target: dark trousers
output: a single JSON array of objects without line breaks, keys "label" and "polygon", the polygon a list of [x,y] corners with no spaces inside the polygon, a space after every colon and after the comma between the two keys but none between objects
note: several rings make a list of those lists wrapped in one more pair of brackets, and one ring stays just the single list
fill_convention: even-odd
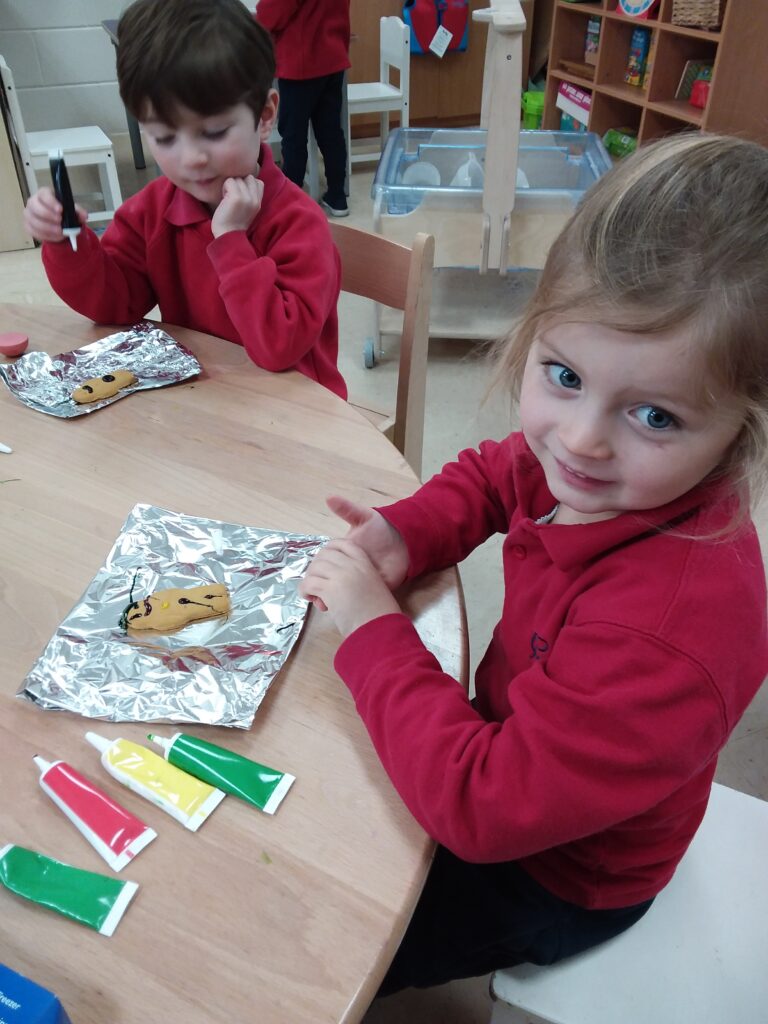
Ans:
[{"label": "dark trousers", "polygon": [[278,128],[282,141],[282,169],[286,176],[301,188],[307,168],[309,123],[311,122],[317,143],[324,160],[329,200],[340,200],[344,195],[347,156],[345,138],[341,123],[343,72],[305,80],[278,79],[279,95]]},{"label": "dark trousers", "polygon": [[471,864],[460,860],[443,847],[438,847],[433,865],[405,936],[377,995],[385,996],[410,986],[424,988],[461,978],[478,976],[523,963],[550,964],[598,944],[621,933],[643,916],[653,900],[618,910],[587,910],[562,900],[545,890],[514,862],[495,864]]}]

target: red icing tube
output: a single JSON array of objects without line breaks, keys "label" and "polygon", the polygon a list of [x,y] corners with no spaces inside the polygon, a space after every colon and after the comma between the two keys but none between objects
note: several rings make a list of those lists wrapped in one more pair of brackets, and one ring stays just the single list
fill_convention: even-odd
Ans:
[{"label": "red icing tube", "polygon": [[156,837],[156,833],[143,822],[112,799],[87,778],[63,761],[48,762],[37,755],[33,760],[41,770],[40,786],[114,870],[119,871],[142,849]]}]

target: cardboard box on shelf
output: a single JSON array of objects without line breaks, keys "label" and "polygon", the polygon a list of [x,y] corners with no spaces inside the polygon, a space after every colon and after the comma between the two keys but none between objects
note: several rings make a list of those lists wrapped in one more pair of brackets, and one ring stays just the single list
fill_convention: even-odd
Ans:
[{"label": "cardboard box on shelf", "polygon": [[558,89],[558,94],[556,100],[556,107],[568,114],[583,125],[588,125],[592,94],[587,92],[568,82],[560,82]]}]

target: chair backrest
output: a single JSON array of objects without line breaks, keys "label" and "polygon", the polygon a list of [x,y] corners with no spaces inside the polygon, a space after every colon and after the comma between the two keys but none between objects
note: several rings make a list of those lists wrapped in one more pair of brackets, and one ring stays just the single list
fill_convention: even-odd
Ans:
[{"label": "chair backrest", "polygon": [[0,74],[7,107],[10,117],[10,124],[19,153],[21,162],[29,193],[33,194],[37,189],[37,183],[33,168],[23,120],[13,77],[11,70],[4,58],[0,54]]},{"label": "chair backrest", "polygon": [[410,27],[400,18],[396,16],[389,16],[380,18],[380,80],[385,83],[390,84],[390,67],[398,68],[400,76],[400,90],[406,98],[409,94],[410,48]]},{"label": "chair backrest", "polygon": [[419,476],[421,471],[432,277],[434,258],[434,236],[425,234],[416,234],[412,249],[376,234],[330,221],[332,237],[341,257],[342,275],[341,290],[368,298],[376,302],[403,311],[403,322],[394,423],[393,442]]}]

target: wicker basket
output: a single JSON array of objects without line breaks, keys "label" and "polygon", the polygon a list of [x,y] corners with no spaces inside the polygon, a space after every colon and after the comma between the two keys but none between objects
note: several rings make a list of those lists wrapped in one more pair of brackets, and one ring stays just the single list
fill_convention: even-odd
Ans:
[{"label": "wicker basket", "polygon": [[722,22],[722,17],[725,0],[673,0],[672,17],[672,23],[677,25],[707,29],[718,29]]}]

